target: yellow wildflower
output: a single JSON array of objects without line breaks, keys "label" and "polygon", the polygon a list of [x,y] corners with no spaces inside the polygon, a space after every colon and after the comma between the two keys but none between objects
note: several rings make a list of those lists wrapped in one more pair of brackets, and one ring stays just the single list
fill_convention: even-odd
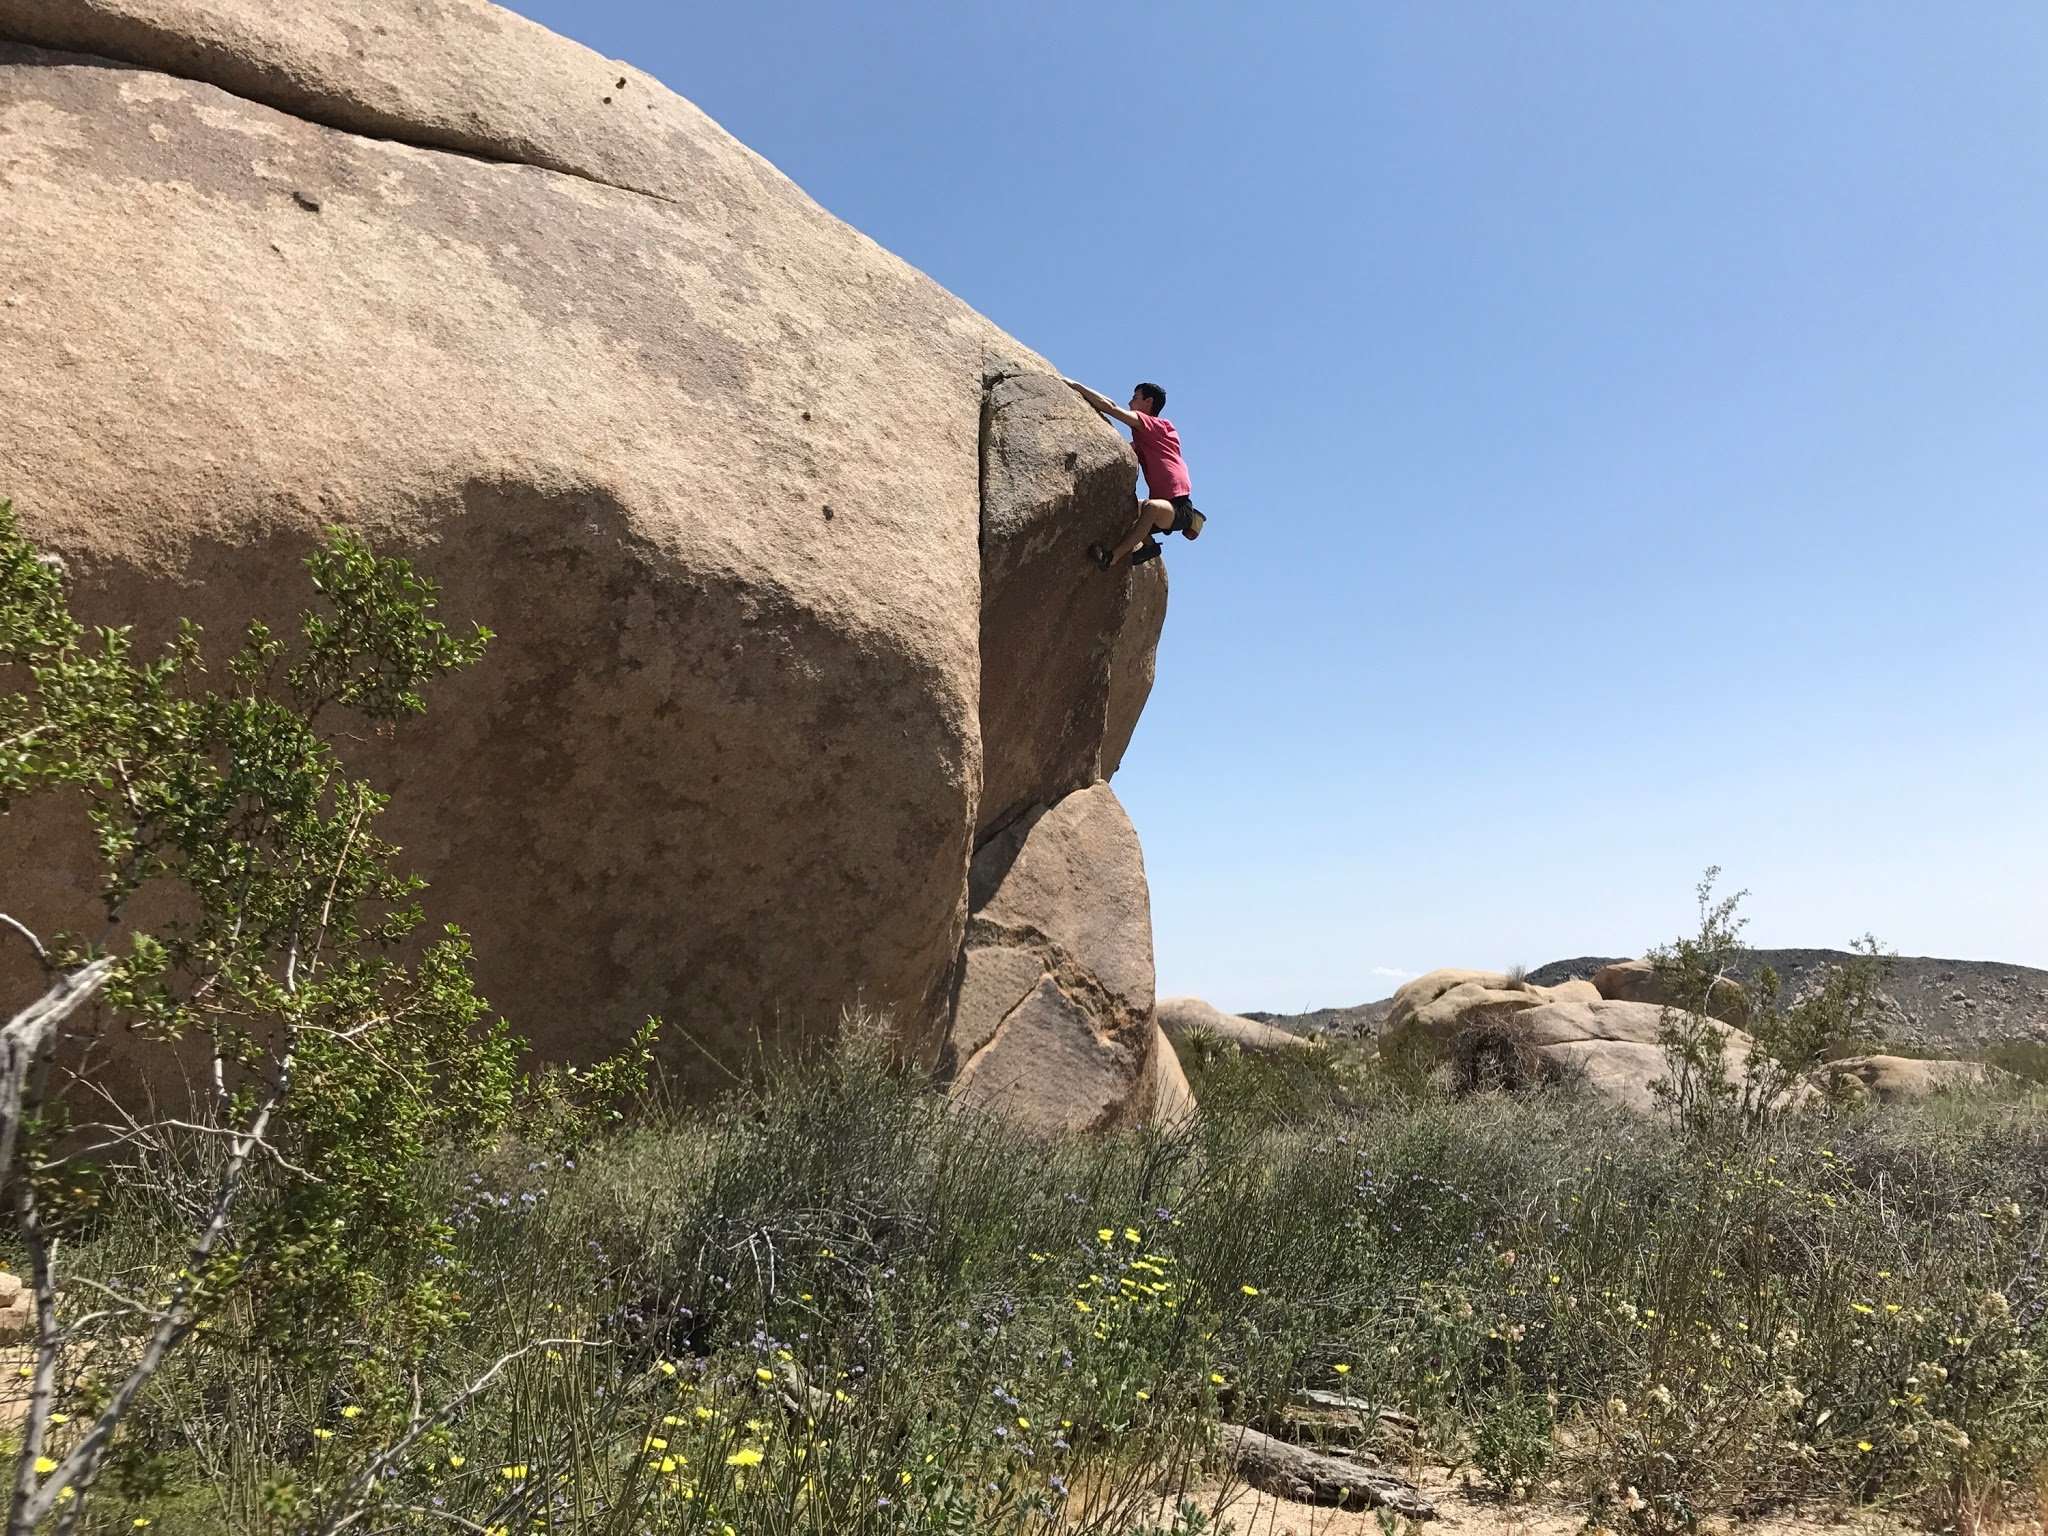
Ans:
[{"label": "yellow wildflower", "polygon": [[760,1465],[764,1459],[764,1451],[753,1447],[743,1447],[726,1458],[725,1465],[732,1467],[746,1468]]}]

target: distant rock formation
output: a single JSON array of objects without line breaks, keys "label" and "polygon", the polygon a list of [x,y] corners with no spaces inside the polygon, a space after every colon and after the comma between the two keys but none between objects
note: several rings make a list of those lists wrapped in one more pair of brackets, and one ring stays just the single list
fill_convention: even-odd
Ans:
[{"label": "distant rock formation", "polygon": [[[1881,1037],[1930,1051],[1972,1051],[2003,1044],[2048,1043],[2048,970],[2005,963],[1899,956],[1881,990],[1876,1027]],[[1829,968],[1857,958],[1848,952],[1823,948],[1746,951],[1735,969],[1734,981],[1747,988],[1766,964],[1780,975],[1782,1002],[1796,999],[1818,986]],[[1377,1037],[1396,1000],[1390,997],[1372,1003],[1293,1014],[1254,1012],[1249,1017],[1307,1034]],[[1585,956],[1551,963],[1527,972],[1526,981],[1538,987],[1594,978],[1612,966],[1638,973],[1649,969],[1648,961],[1614,956]]]},{"label": "distant rock formation", "polygon": [[[1449,1063],[1460,1086],[1525,1088],[1574,1081],[1625,1107],[1646,1112],[1659,1105],[1658,1089],[1671,1075],[1662,1039],[1667,1009],[1653,1002],[1604,998],[1589,980],[1571,979],[1546,987],[1497,973],[1441,969],[1416,979],[1397,992],[1379,1040],[1383,1057],[1407,1056],[1425,1063]],[[1716,1021],[1723,1067],[1732,1082],[1744,1079],[1754,1042],[1744,1032]],[[1630,975],[1619,983],[1632,988],[1638,980]],[[1798,1096],[1810,1096],[1813,1090],[1801,1086]]]},{"label": "distant rock formation", "polygon": [[1205,1036],[1217,1042],[1255,1055],[1314,1049],[1314,1040],[1243,1016],[1223,1012],[1200,998],[1187,997],[1163,999],[1158,1004],[1158,1020],[1167,1038],[1178,1050],[1192,1038]]},{"label": "distant rock formation", "polygon": [[1810,1075],[1810,1081],[1832,1099],[1849,1102],[1874,1101],[1880,1103],[1920,1102],[1946,1093],[1973,1092],[2016,1087],[2021,1081],[2013,1074],[1979,1062],[1945,1059],[1926,1059],[1876,1054],[1837,1059]]},{"label": "distant rock formation", "polygon": [[[499,632],[482,666],[438,691],[422,724],[348,756],[395,799],[384,829],[431,882],[430,914],[471,930],[484,992],[547,1055],[575,1059],[611,1049],[653,1013],[737,1066],[766,1045],[829,1033],[852,1004],[882,1009],[927,1059],[947,1036],[975,848],[1114,772],[1149,687],[1165,596],[1157,571],[1103,575],[1082,552],[1128,526],[1136,473],[1130,451],[1029,350],[842,222],[661,83],[482,0],[350,0],[311,9],[251,0],[0,0],[0,178],[8,192],[0,262],[0,494],[70,571],[87,622],[134,623],[147,646],[189,614],[226,645],[249,616],[287,624],[305,600],[298,562],[329,524],[358,530],[443,584],[443,613]],[[10,911],[50,932],[92,922],[79,845],[55,816],[0,818]],[[1118,1050],[1150,1030],[1150,945],[1124,944]],[[1143,873],[1126,823],[1114,878],[1143,922]],[[3,973],[0,1004],[14,1007],[32,977]]]},{"label": "distant rock formation", "polygon": [[[2048,1042],[2048,970],[2007,963],[1910,956],[1895,957],[1881,989],[1875,1026],[1880,1037],[1930,1051],[1973,1051],[1998,1045]],[[1835,949],[1761,949],[1744,952],[1735,968],[1734,979],[1750,987],[1766,965],[1779,975],[1782,1001],[1791,1001],[1817,988],[1829,970],[1857,957]],[[1533,981],[1548,982],[1587,976],[1616,961],[1615,957],[1590,956],[1554,962],[1530,973]]]}]

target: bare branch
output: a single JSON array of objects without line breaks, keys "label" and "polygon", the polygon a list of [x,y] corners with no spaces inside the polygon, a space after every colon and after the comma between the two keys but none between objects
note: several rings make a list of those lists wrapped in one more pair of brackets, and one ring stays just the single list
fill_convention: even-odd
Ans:
[{"label": "bare branch", "polygon": [[30,1074],[48,1053],[58,1026],[93,997],[110,978],[116,962],[111,958],[103,958],[60,977],[43,996],[16,1014],[0,1031],[0,1182],[10,1176],[21,1120],[26,1110]]},{"label": "bare branch", "polygon": [[46,949],[36,934],[22,923],[5,913],[0,913],[0,925],[10,929],[24,939],[33,950],[40,965],[46,970],[50,968],[51,963]]},{"label": "bare branch", "polygon": [[406,1433],[366,1464],[341,1492],[335,1509],[314,1530],[316,1536],[334,1536],[362,1517],[367,1509],[350,1505],[381,1478],[384,1469],[399,1460],[417,1441],[480,1395],[501,1372],[524,1356],[538,1349],[572,1346],[582,1348],[611,1348],[609,1341],[591,1341],[573,1338],[538,1339],[502,1356],[466,1388],[428,1414],[422,1415],[416,1410]]},{"label": "bare branch", "polygon": [[[49,1408],[44,1376],[54,1377],[55,1314],[52,1302],[18,1466],[15,1495],[9,1523],[10,1536],[31,1531],[55,1509],[60,1492],[67,1485],[81,1502],[101,1469],[115,1431],[130,1405],[197,1321],[192,1297],[227,1226],[250,1156],[262,1142],[270,1120],[289,1090],[294,1059],[289,1046],[282,1060],[277,1081],[246,1129],[235,1138],[206,1223],[141,1355],[85,1435],[38,1489],[32,1468]],[[35,1230],[32,1187],[23,1181],[24,1240]],[[32,1255],[41,1252],[37,1241],[29,1241]]]}]

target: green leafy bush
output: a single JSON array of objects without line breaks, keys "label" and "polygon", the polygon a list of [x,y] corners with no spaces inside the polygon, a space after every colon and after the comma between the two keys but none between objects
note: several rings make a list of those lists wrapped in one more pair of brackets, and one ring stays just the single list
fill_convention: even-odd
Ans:
[{"label": "green leafy bush", "polygon": [[[160,654],[140,655],[128,629],[85,630],[69,613],[59,569],[38,556],[3,503],[0,510],[0,816],[51,802],[82,809],[100,857],[100,895],[117,949],[78,935],[38,935],[30,914],[8,914],[7,927],[36,952],[50,990],[8,1024],[4,1137],[16,1243],[39,1301],[40,1323],[9,1529],[75,1521],[112,1451],[117,1471],[146,1483],[148,1468],[114,1443],[124,1417],[170,1356],[200,1328],[227,1327],[299,1369],[331,1364],[354,1347],[342,1332],[305,1324],[375,1308],[380,1349],[363,1367],[394,1390],[459,1309],[445,1279],[454,1234],[427,1200],[425,1170],[442,1147],[490,1135],[512,1108],[517,1046],[471,986],[468,943],[453,929],[412,951],[421,881],[395,870],[396,848],[375,834],[386,798],[343,769],[326,726],[395,723],[423,711],[426,685],[479,659],[490,635],[454,636],[432,617],[435,590],[407,567],[338,532],[306,561],[318,603],[290,643],[253,623],[215,680],[198,627],[187,623]],[[161,1093],[175,1093],[174,1065],[204,1064],[188,1102],[123,1103],[89,1092],[71,1023],[94,992]],[[148,1187],[157,1193],[122,1269],[95,1277],[58,1272],[59,1242],[93,1233],[109,1184]],[[113,926],[147,898],[150,923]]]}]

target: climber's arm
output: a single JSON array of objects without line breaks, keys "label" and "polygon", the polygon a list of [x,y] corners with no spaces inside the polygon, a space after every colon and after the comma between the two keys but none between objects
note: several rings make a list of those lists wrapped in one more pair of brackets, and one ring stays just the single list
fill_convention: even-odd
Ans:
[{"label": "climber's arm", "polygon": [[1128,426],[1135,426],[1135,413],[1114,404],[1107,398],[1072,379],[1063,379],[1065,383],[1083,398],[1089,405],[1106,418],[1117,420]]}]

